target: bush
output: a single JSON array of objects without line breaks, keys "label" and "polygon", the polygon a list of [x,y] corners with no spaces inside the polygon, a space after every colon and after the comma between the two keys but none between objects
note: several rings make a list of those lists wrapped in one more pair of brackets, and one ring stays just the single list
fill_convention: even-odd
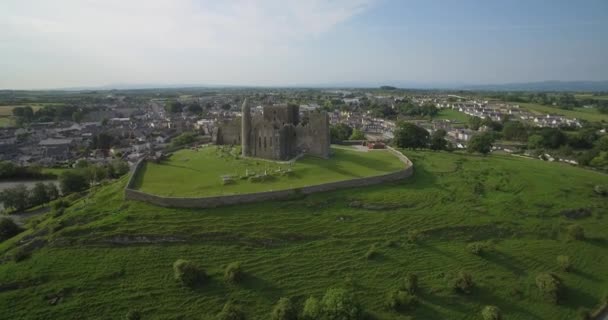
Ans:
[{"label": "bush", "polygon": [[452,279],[450,284],[452,289],[458,292],[466,294],[470,294],[474,286],[474,283],[472,277],[469,273],[462,271],[460,271],[457,276]]},{"label": "bush", "polygon": [[377,247],[375,244],[371,246],[365,254],[365,258],[369,260],[373,259],[379,256],[379,253],[377,249]]},{"label": "bush", "polygon": [[245,316],[241,308],[234,304],[233,302],[229,301],[223,307],[221,311],[217,316],[217,320],[244,320]]},{"label": "bush", "polygon": [[608,196],[608,185],[596,185],[594,188],[594,192],[599,195],[604,196]]},{"label": "bush", "polygon": [[361,319],[362,314],[361,309],[352,292],[345,289],[332,288],[327,290],[321,302],[322,319],[331,320],[356,320]]},{"label": "bush", "polygon": [[586,309],[579,309],[577,312],[577,319],[580,320],[591,320],[593,319],[590,311]]},{"label": "bush", "polygon": [[190,287],[194,286],[201,283],[206,278],[206,274],[204,270],[200,269],[195,263],[182,259],[178,259],[173,265],[174,275],[175,279],[179,281],[184,285]]},{"label": "bush", "polygon": [[536,276],[535,282],[537,287],[544,296],[550,301],[556,304],[558,304],[561,293],[562,287],[561,281],[554,275],[550,273],[542,273]]},{"label": "bush", "polygon": [[467,246],[468,251],[473,254],[478,256],[483,255],[486,249],[486,244],[478,242],[472,242],[474,243],[469,243]]},{"label": "bush", "polygon": [[4,241],[20,233],[22,230],[13,220],[5,217],[4,217],[0,219],[0,242]]},{"label": "bush", "polygon": [[499,320],[501,319],[501,315],[500,310],[498,307],[489,305],[483,308],[481,313],[482,315],[483,320]]},{"label": "bush", "polygon": [[418,278],[416,274],[410,274],[412,273],[408,274],[404,280],[403,287],[404,291],[405,290],[411,294],[415,294],[418,289]]},{"label": "bush", "polygon": [[567,229],[567,233],[569,238],[573,240],[584,240],[585,238],[584,229],[579,225],[569,225]]},{"label": "bush", "polygon": [[570,257],[565,255],[558,255],[556,261],[557,259],[557,263],[560,269],[561,270],[566,272],[570,271],[571,267],[571,264]]},{"label": "bush", "polygon": [[302,313],[302,319],[305,320],[316,320],[320,318],[321,316],[321,306],[319,300],[311,296],[305,301]]},{"label": "bush", "polygon": [[55,210],[66,208],[68,208],[70,205],[71,204],[67,201],[63,199],[61,199],[52,203],[52,209]]},{"label": "bush", "polygon": [[416,243],[420,240],[421,236],[421,232],[417,230],[410,230],[407,235],[407,239],[409,243]]},{"label": "bush", "polygon": [[78,171],[66,171],[61,174],[59,178],[62,193],[65,195],[70,193],[77,192],[85,190],[89,187],[89,180],[85,171],[80,170]]},{"label": "bush", "polygon": [[29,258],[31,254],[31,253],[27,248],[21,247],[16,249],[15,250],[12,255],[13,260],[16,262],[20,262],[25,260]]},{"label": "bush", "polygon": [[135,310],[129,310],[126,315],[125,318],[127,320],[140,320],[141,318],[141,314],[139,311]]},{"label": "bush", "polygon": [[280,298],[277,303],[274,307],[271,313],[271,320],[297,320],[297,312],[293,304],[289,298]]},{"label": "bush", "polygon": [[225,268],[224,277],[224,279],[228,282],[233,283],[237,283],[241,281],[243,279],[244,275],[240,262],[234,262],[230,264]]},{"label": "bush", "polygon": [[415,296],[406,291],[397,289],[390,292],[387,296],[385,303],[387,307],[396,311],[402,311],[413,308],[417,304],[417,300]]}]

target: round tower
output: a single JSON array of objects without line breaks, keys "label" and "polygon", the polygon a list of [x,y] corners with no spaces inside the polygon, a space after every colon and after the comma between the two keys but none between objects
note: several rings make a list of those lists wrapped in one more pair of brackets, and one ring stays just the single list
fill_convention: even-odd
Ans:
[{"label": "round tower", "polygon": [[242,156],[250,156],[250,147],[251,119],[250,108],[246,97],[242,105],[242,111],[241,138],[242,152]]}]

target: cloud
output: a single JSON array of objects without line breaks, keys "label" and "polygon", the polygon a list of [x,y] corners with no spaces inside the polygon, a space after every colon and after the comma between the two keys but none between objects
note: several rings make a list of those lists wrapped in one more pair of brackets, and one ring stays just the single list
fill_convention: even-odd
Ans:
[{"label": "cloud", "polygon": [[240,50],[253,50],[260,51],[271,46],[284,46],[294,42],[319,36],[367,9],[373,0],[309,0],[305,1],[295,0],[240,0],[219,2],[215,0],[65,0],[10,0],[0,6],[0,20],[4,21],[0,38],[45,39],[49,42],[66,45],[86,53],[114,54],[118,51],[125,53],[140,54],[144,51],[170,48],[210,50],[222,54],[238,54]]}]

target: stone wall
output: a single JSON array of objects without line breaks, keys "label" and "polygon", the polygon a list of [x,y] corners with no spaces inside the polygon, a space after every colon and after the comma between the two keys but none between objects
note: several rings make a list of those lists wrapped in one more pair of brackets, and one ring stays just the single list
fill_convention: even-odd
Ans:
[{"label": "stone wall", "polygon": [[298,188],[275,191],[243,194],[206,197],[197,198],[165,197],[150,194],[133,189],[134,180],[143,165],[143,160],[137,163],[125,190],[125,199],[141,201],[164,207],[193,208],[209,208],[230,205],[244,204],[272,200],[286,199],[293,196],[302,194],[306,195],[315,193],[332,191],[346,188],[370,186],[387,182],[402,180],[410,177],[413,173],[413,165],[409,159],[400,152],[388,146],[388,151],[394,154],[404,163],[404,169],[400,171],[383,175],[334,182]]}]

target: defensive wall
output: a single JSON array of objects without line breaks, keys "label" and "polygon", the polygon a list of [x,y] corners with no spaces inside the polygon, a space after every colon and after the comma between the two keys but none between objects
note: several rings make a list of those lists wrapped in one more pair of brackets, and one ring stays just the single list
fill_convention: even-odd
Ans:
[{"label": "defensive wall", "polygon": [[387,150],[397,156],[404,165],[403,169],[399,171],[382,175],[347,180],[327,183],[303,187],[273,191],[230,195],[213,196],[192,198],[178,197],[167,197],[150,194],[134,189],[135,180],[140,173],[141,169],[145,163],[144,159],[137,162],[133,169],[125,190],[125,199],[145,202],[159,206],[165,207],[188,208],[209,208],[222,206],[253,203],[262,201],[288,199],[291,197],[299,195],[305,195],[348,188],[369,186],[378,184],[406,179],[413,174],[413,164],[407,157],[400,152],[388,146]]}]

